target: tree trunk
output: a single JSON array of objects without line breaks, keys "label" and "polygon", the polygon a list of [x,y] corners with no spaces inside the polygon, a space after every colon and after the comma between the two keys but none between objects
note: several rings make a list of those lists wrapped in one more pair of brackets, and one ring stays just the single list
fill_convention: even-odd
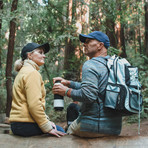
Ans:
[{"label": "tree trunk", "polygon": [[[82,22],[82,30],[83,34],[88,34],[90,30],[89,25],[89,8],[90,0],[84,0],[85,4],[84,2],[84,5],[82,5],[82,18],[81,16]],[[79,57],[80,61],[84,59],[83,48],[81,47],[77,47],[77,54]],[[80,80],[82,77],[82,66],[80,62],[79,73],[80,78],[79,76]],[[90,57],[86,57],[87,61],[89,58]]]},{"label": "tree trunk", "polygon": [[72,19],[72,8],[73,0],[69,0],[68,9],[68,25],[71,25]]},{"label": "tree trunk", "polygon": [[85,0],[85,5],[82,6],[82,29],[84,34],[88,34],[89,32],[89,8],[90,0]]},{"label": "tree trunk", "polygon": [[76,32],[80,34],[82,31],[82,6],[83,6],[81,2],[81,0],[76,0],[76,25],[77,31]]},{"label": "tree trunk", "polygon": [[65,51],[64,62],[64,67],[65,73],[64,78],[67,79],[73,79],[74,77],[74,73],[73,69],[74,65],[73,64],[73,59],[72,61],[74,54],[74,50],[75,50],[74,46],[73,46],[71,41],[70,38],[67,38],[66,41]]},{"label": "tree trunk", "polygon": [[[125,45],[124,29],[124,25],[122,19],[123,21],[123,18],[122,13],[121,14],[117,16],[118,21],[117,25],[116,29],[117,27],[117,36],[118,46],[117,47],[120,51],[119,55],[124,58],[126,58],[127,57]],[[119,11],[122,12],[122,9],[121,1],[117,1],[118,5],[117,6]]]},{"label": "tree trunk", "polygon": [[[138,27],[138,43],[139,43],[139,50],[141,50],[139,51],[141,55],[142,54],[141,31],[140,27]],[[139,23],[141,23],[139,22]],[[140,18],[139,18],[140,19]],[[138,21],[139,21],[139,20]]]},{"label": "tree trunk", "polygon": [[[2,48],[2,41],[1,43],[2,39],[1,37],[2,35],[2,31],[1,33],[2,27],[2,19],[0,17],[0,70],[2,66],[1,58]],[[3,6],[3,0],[0,0],[0,9],[2,12]]]},{"label": "tree trunk", "polygon": [[148,0],[145,0],[145,53],[148,58]]},{"label": "tree trunk", "polygon": [[[8,50],[7,55],[6,70],[6,81],[7,97],[6,112],[6,117],[9,117],[11,107],[12,97],[12,66],[13,58],[14,44],[15,38],[16,28],[15,30],[16,26],[15,19],[14,17],[10,22],[10,33],[9,37]],[[15,12],[13,11],[17,10],[17,6],[18,0],[13,0],[11,10],[11,12]]]},{"label": "tree trunk", "polygon": [[124,31],[124,27],[123,26],[125,25],[121,24],[121,27],[118,31],[118,48],[120,49],[121,53],[119,55],[124,58],[128,57],[127,56],[126,52],[125,43]]},{"label": "tree trunk", "polygon": [[[81,58],[82,52],[79,46],[77,46],[79,41],[75,40],[71,40],[69,37],[66,41],[65,53],[64,62],[64,68],[66,72],[64,77],[67,79],[70,79],[79,81],[80,79],[81,65],[80,60],[81,62]],[[75,12],[76,24],[76,30],[73,34],[79,35],[82,31],[82,29],[84,33],[88,33],[89,31],[89,6],[88,8],[89,2],[91,0],[85,0],[83,5],[81,1],[82,0],[76,0]],[[72,0],[69,0],[68,15],[68,19],[69,17],[68,24],[70,28],[73,15],[72,17]],[[71,33],[70,31],[69,34]],[[83,27],[82,25],[83,23]]]},{"label": "tree trunk", "polygon": [[139,0],[136,0],[137,5],[136,12],[137,10],[136,16],[136,20],[138,25],[136,26],[138,26],[137,31],[137,41],[139,45],[139,49],[138,47],[140,55],[142,54],[142,49],[141,36],[141,28],[142,28],[140,24],[141,20],[141,17],[139,17],[139,13],[140,13],[138,6],[138,4]]},{"label": "tree trunk", "polygon": [[114,47],[115,48],[117,48],[117,43],[115,33],[115,28],[114,30],[115,24],[115,22],[113,21],[114,20],[107,17],[106,20],[106,33],[108,36],[110,40],[110,45]]},{"label": "tree trunk", "polygon": [[[73,53],[74,55],[74,47],[72,46],[70,38],[67,38],[66,40],[65,53],[64,60],[64,64],[65,76],[64,74],[65,79],[71,79],[72,76],[70,71],[71,67],[71,65],[70,58],[71,60]],[[72,8],[73,0],[69,0],[68,5],[68,27],[70,27],[72,22]]]}]

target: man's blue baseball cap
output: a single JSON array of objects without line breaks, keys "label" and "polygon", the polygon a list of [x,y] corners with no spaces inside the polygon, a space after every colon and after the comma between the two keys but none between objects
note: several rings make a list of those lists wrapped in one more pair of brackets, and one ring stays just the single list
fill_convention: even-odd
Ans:
[{"label": "man's blue baseball cap", "polygon": [[81,34],[79,36],[80,41],[84,43],[86,42],[84,41],[88,38],[93,39],[95,39],[100,42],[103,42],[105,47],[108,48],[110,45],[110,41],[107,35],[102,32],[98,31],[95,31],[87,35]]}]

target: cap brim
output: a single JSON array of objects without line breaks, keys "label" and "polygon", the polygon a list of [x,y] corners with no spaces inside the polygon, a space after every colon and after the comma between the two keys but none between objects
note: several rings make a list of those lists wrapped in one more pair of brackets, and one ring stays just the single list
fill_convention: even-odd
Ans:
[{"label": "cap brim", "polygon": [[44,51],[44,53],[47,53],[50,49],[49,43],[46,43],[41,45],[37,48],[42,47],[43,47]]},{"label": "cap brim", "polygon": [[88,38],[94,39],[93,38],[93,37],[88,35],[80,34],[79,36],[79,40],[84,43],[86,42],[84,41]]}]

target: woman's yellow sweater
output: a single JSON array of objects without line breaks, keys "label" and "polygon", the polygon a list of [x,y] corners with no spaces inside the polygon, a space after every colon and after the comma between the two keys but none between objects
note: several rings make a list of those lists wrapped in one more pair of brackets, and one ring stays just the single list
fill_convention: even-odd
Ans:
[{"label": "woman's yellow sweater", "polygon": [[45,133],[49,132],[52,128],[51,123],[47,118],[46,114],[45,113],[45,97],[46,93],[43,80],[39,72],[38,73],[39,68],[37,64],[30,60],[25,60],[23,66],[17,75],[14,82],[13,89],[13,95],[12,106],[10,114],[10,122],[28,122],[37,123],[38,125],[44,133]]}]

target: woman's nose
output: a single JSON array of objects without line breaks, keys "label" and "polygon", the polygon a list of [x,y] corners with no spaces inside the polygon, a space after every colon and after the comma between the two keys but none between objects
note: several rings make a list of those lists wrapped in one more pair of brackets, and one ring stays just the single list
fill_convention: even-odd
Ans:
[{"label": "woman's nose", "polygon": [[43,54],[43,58],[46,58],[45,54]]}]

